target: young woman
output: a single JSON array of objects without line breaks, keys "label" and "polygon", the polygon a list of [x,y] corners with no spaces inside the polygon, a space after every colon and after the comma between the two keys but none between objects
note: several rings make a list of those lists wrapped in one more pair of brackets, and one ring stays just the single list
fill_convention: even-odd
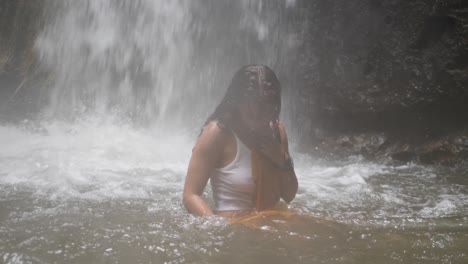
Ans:
[{"label": "young woman", "polygon": [[[269,67],[262,65],[246,65],[236,72],[228,89],[223,99],[214,112],[207,120],[193,150],[186,177],[183,195],[183,204],[190,213],[201,216],[207,216],[215,214],[227,217],[234,217],[247,214],[266,209],[273,209],[281,198],[287,203],[293,200],[296,194],[298,185],[291,158],[288,151],[288,142],[284,126],[279,120],[281,105],[281,89],[279,81],[274,73]],[[209,179],[212,187],[214,202],[214,208],[210,208],[201,196]]]}]

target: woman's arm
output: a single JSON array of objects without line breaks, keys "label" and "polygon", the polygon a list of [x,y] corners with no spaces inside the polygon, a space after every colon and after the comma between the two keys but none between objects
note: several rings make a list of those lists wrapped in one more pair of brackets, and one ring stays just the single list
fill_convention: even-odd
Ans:
[{"label": "woman's arm", "polygon": [[287,136],[285,126],[280,122],[278,126],[280,131],[282,148],[284,153],[285,160],[285,164],[282,166],[285,168],[281,178],[281,197],[285,202],[289,203],[294,199],[298,189],[298,183],[293,164],[292,159],[289,154],[289,149]]},{"label": "woman's arm", "polygon": [[266,135],[266,141],[262,142],[260,148],[261,152],[271,160],[276,166],[280,170],[281,192],[280,196],[285,202],[289,203],[294,199],[297,192],[298,187],[298,183],[297,179],[289,152],[288,140],[287,137],[286,130],[283,124],[279,122],[277,127],[281,138],[280,142],[275,140],[267,139],[271,136]]},{"label": "woman's arm", "polygon": [[208,216],[214,214],[205,201],[201,197],[202,194],[212,171],[216,166],[223,153],[224,139],[223,131],[214,121],[205,127],[205,128],[199,137],[193,150],[186,177],[183,194],[183,203],[188,212],[200,216]]}]

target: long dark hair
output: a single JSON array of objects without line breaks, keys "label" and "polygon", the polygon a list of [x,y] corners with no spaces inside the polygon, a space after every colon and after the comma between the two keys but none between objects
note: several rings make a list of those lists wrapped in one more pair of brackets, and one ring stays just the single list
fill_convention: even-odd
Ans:
[{"label": "long dark hair", "polygon": [[272,122],[277,123],[281,107],[281,86],[273,70],[267,66],[263,65],[246,65],[239,69],[235,74],[228,88],[224,97],[213,113],[209,116],[204,125],[205,126],[212,121],[217,121],[218,126],[222,128],[232,128],[238,117],[239,111],[239,106],[243,100],[249,99],[252,100],[260,105],[273,105],[277,115]]}]

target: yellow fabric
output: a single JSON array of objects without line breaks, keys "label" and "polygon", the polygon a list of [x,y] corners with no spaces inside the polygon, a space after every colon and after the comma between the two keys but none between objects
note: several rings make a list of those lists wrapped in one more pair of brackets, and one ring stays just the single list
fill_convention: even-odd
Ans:
[{"label": "yellow fabric", "polygon": [[289,211],[268,210],[260,212],[238,217],[230,220],[230,224],[237,226],[241,228],[246,227],[252,230],[259,230],[273,233],[280,235],[284,234],[291,238],[295,236],[303,239],[306,237],[321,237],[326,240],[335,239],[330,241],[344,241],[350,230],[348,226],[329,220],[315,217],[311,215],[305,215]]},{"label": "yellow fabric", "polygon": [[278,206],[279,204],[281,193],[281,185],[280,178],[282,172],[276,168],[270,160],[256,150],[252,150],[252,174],[256,184],[255,209],[257,211],[249,214],[234,218],[230,220],[230,224],[242,224],[248,226],[256,226],[255,222],[263,220],[267,218],[276,217],[289,218],[294,216],[297,214],[287,211],[287,206],[282,210],[277,210],[282,206]]},{"label": "yellow fabric", "polygon": [[253,221],[258,220],[264,219],[268,217],[274,217],[278,216],[288,218],[298,215],[295,213],[287,211],[273,210],[267,210],[261,212],[249,214],[247,215],[231,219],[229,224],[242,224],[247,225]]}]

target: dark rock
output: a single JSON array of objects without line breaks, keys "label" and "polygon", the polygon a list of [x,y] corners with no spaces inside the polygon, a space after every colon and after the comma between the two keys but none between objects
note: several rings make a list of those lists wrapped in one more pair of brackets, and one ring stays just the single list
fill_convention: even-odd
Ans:
[{"label": "dark rock", "polygon": [[34,45],[37,35],[43,24],[43,9],[44,1],[10,0],[2,0],[0,3],[0,120],[20,120],[34,113],[39,102],[32,102],[38,99],[39,89],[36,85],[41,81],[37,78],[39,71],[35,68],[36,62],[36,54],[34,50]]},{"label": "dark rock", "polygon": [[[312,119],[311,127],[304,127],[302,131],[310,131],[315,142],[323,141],[323,137],[312,132],[320,129],[322,135],[337,134],[345,135],[382,133],[387,140],[375,155],[389,156],[399,160],[408,161],[412,160],[429,163],[454,162],[460,159],[461,151],[452,151],[461,146],[454,142],[428,147],[439,139],[464,130],[468,125],[468,2],[460,0],[450,1],[404,1],[400,0],[386,1],[305,1],[299,1],[300,7],[307,10],[309,22],[304,30],[302,51],[299,56],[302,99],[300,109],[307,109],[305,114]],[[360,144],[352,141],[341,142],[337,137],[335,146],[343,145],[343,149],[349,149],[349,144]],[[325,142],[333,142],[328,137]]]},{"label": "dark rock", "polygon": [[19,74],[25,75],[35,60],[35,54],[33,50],[33,46],[38,32],[42,25],[43,1],[11,0],[1,0],[0,5],[0,73]]},{"label": "dark rock", "polygon": [[452,165],[466,160],[467,156],[466,154],[468,150],[468,135],[467,131],[459,133],[446,136],[444,138],[423,144],[415,148],[419,161],[423,163],[432,164],[439,164]]},{"label": "dark rock", "polygon": [[406,138],[389,138],[385,137],[384,133],[374,134],[370,133],[354,134],[340,134],[321,136],[321,141],[315,146],[315,153],[322,157],[332,159],[340,158],[344,159],[352,155],[360,155],[369,159],[381,159],[386,157],[403,162],[415,162],[427,164],[438,164],[451,166],[457,164],[461,164],[468,161],[468,130],[465,130],[438,137],[427,138],[420,140],[410,140]]}]

